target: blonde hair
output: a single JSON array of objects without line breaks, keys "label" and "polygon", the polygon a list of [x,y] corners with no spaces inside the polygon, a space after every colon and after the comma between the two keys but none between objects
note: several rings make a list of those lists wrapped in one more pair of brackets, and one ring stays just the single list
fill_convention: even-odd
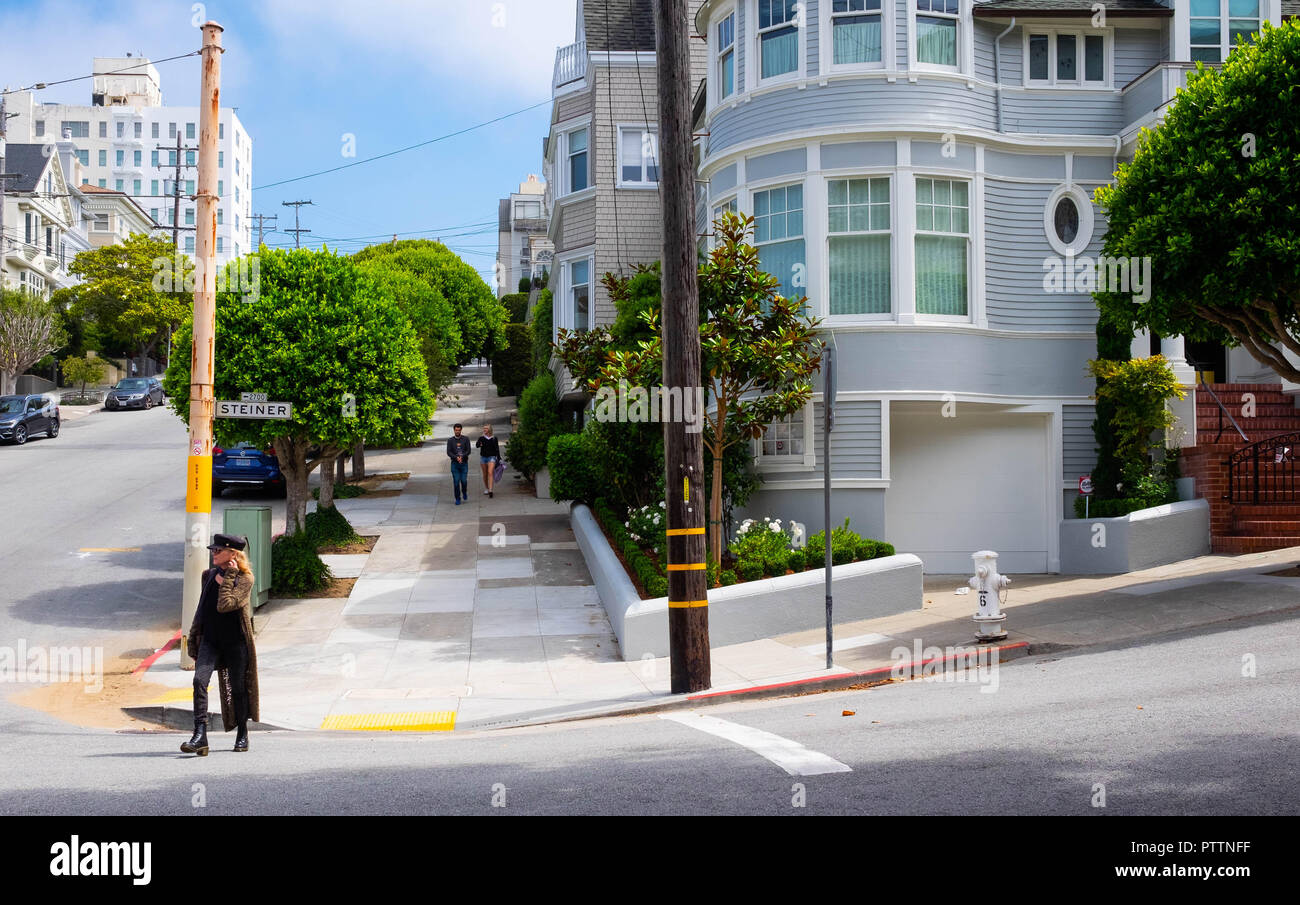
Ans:
[{"label": "blonde hair", "polygon": [[232,560],[236,565],[239,571],[248,575],[254,574],[250,563],[245,551],[231,549]]},{"label": "blonde hair", "polygon": [[485,435],[489,436],[493,436],[493,426],[490,424],[485,424],[483,428]]}]

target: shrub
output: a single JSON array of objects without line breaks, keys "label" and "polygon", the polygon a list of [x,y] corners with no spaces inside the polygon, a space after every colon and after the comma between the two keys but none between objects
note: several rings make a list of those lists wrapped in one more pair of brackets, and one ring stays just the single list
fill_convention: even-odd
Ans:
[{"label": "shrub", "polygon": [[532,364],[532,345],[531,326],[520,323],[505,324],[506,348],[492,357],[492,378],[499,396],[516,395],[522,391],[533,375]]},{"label": "shrub", "polygon": [[343,514],[337,508],[330,506],[307,514],[305,522],[305,533],[317,547],[345,545],[360,540],[354,529]]},{"label": "shrub", "polygon": [[324,588],[331,579],[329,568],[320,558],[316,549],[317,544],[305,531],[276,538],[272,544],[272,579],[273,591],[279,596],[299,596]]},{"label": "shrub", "polygon": [[895,547],[891,543],[880,541],[876,541],[876,550],[874,558],[879,558],[896,555]]},{"label": "shrub", "polygon": [[787,559],[787,565],[789,569],[797,573],[805,570],[806,566],[806,558],[805,551],[801,549],[799,550],[790,550]]},{"label": "shrub", "polygon": [[629,511],[625,523],[625,527],[632,539],[638,543],[643,549],[648,548],[657,554],[662,553],[666,556],[667,544],[667,521],[664,501],[657,504],[651,504]]},{"label": "shrub", "polygon": [[666,578],[631,537],[626,529],[614,514],[605,500],[599,499],[592,505],[593,512],[648,594],[652,597],[666,596],[668,592],[668,583]]},{"label": "shrub", "polygon": [[549,470],[551,494],[552,499],[591,502],[601,494],[599,479],[600,469],[599,453],[587,431],[578,433],[553,435],[549,440],[547,450],[547,465]]},{"label": "shrub", "polygon": [[[334,482],[334,499],[346,499],[358,497],[367,493],[366,489],[356,484],[340,482]],[[312,499],[319,500],[320,488],[318,487],[312,489]]]},{"label": "shrub", "polygon": [[522,293],[526,294],[529,290],[533,281],[530,276],[524,276],[519,279],[517,289],[517,293]]},{"label": "shrub", "polygon": [[778,555],[783,559],[790,547],[790,538],[782,528],[779,520],[764,519],[761,524],[751,519],[746,519],[737,530],[737,538],[729,547],[730,552],[739,559],[755,559],[762,565],[775,561]]},{"label": "shrub", "polygon": [[[844,524],[833,529],[831,554],[833,566],[894,554],[894,548],[889,544],[863,537],[849,528],[849,519],[846,518]],[[825,549],[825,531],[821,531],[809,538],[805,551],[805,556],[809,567],[815,567],[824,563]]]},{"label": "shrub", "polygon": [[530,323],[532,330],[532,365],[535,375],[548,371],[551,354],[551,344],[554,328],[552,317],[553,304],[551,290],[543,290],[539,295],[535,305]]},{"label": "shrub", "polygon": [[762,579],[764,574],[764,567],[761,561],[753,559],[743,559],[738,562],[737,571],[740,577],[744,581],[756,581]]},{"label": "shrub", "polygon": [[725,570],[721,572],[720,579],[721,585],[725,587],[736,584],[738,580],[736,573],[732,570]]},{"label": "shrub", "polygon": [[[527,319],[528,289],[521,288],[519,293],[503,295],[500,300],[501,304],[505,306],[508,312],[508,323],[525,323]],[[522,287],[527,278],[520,283]]]},{"label": "shrub", "polygon": [[546,466],[547,450],[550,437],[563,431],[563,424],[560,419],[556,400],[554,376],[547,370],[532,379],[519,397],[518,404],[519,426],[507,440],[506,453],[507,460],[518,470],[530,479]]}]

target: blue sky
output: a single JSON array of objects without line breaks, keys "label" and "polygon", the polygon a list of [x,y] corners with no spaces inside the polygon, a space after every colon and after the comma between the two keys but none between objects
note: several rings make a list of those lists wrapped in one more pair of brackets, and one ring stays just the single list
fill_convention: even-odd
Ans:
[{"label": "blue sky", "polygon": [[[263,186],[435,138],[548,100],[555,48],[573,41],[576,0],[275,0],[197,3],[150,0],[0,0],[0,86],[16,87],[90,74],[92,57],[138,54],[157,60],[199,48],[201,37],[191,20],[204,14],[224,25],[223,106],[234,106],[254,141],[253,212],[279,216],[278,227],[292,226],[293,212],[282,201],[311,199],[315,206],[301,208],[304,245],[328,240],[327,245],[351,252],[374,240],[355,237],[409,233],[441,238],[489,279],[495,256],[497,202],[530,173],[541,173],[541,145],[550,115],[546,105],[482,129],[397,156],[286,185]],[[192,58],[158,65],[165,104],[195,105],[199,87],[199,62]],[[90,103],[89,79],[36,92],[37,102]],[[355,135],[356,158],[344,158],[344,134]],[[292,236],[277,232],[267,238],[268,245],[292,245]]]}]

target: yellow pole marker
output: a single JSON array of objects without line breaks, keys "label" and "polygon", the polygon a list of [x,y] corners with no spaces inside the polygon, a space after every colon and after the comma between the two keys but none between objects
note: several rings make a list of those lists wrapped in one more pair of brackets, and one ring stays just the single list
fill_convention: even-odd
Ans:
[{"label": "yellow pole marker", "polygon": [[706,563],[697,563],[671,564],[666,565],[666,570],[670,572],[675,571],[683,571],[706,570]]},{"label": "yellow pole marker", "polygon": [[683,479],[683,490],[684,502],[689,503],[689,478],[685,477]]},{"label": "yellow pole marker", "polygon": [[669,609],[693,608],[704,607],[708,606],[708,600],[700,600],[696,601],[669,601]]},{"label": "yellow pole marker", "polygon": [[676,536],[699,535],[704,535],[706,530],[703,526],[691,528],[676,528],[667,530],[667,536]]}]

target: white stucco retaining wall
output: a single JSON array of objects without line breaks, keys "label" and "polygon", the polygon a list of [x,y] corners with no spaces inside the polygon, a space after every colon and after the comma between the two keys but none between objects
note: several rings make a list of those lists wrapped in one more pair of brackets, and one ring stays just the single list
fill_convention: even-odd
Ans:
[{"label": "white stucco retaining wall", "polygon": [[1210,550],[1210,513],[1208,500],[1194,499],[1136,511],[1125,516],[1113,518],[1068,519],[1060,522],[1061,571],[1066,574],[1109,574],[1129,572],[1209,554]]},{"label": "white stucco retaining wall", "polygon": [[[812,571],[714,589],[708,592],[710,643],[715,647],[825,626],[825,587],[823,570]],[[573,530],[615,632],[625,660],[638,660],[646,656],[668,656],[668,598],[641,600],[589,508],[577,503],[570,512]],[[834,567],[832,584],[834,623],[839,624],[921,609],[923,568],[920,558],[908,553]]]}]

